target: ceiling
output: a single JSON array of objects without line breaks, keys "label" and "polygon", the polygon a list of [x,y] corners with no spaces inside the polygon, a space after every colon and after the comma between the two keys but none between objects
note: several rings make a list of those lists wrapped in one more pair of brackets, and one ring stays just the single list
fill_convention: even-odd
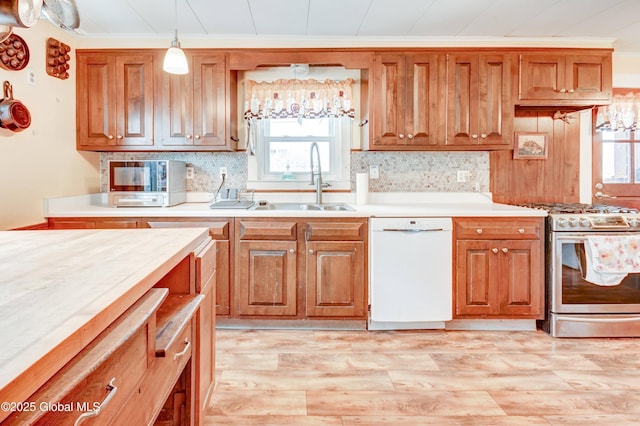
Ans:
[{"label": "ceiling", "polygon": [[[180,38],[190,37],[271,38],[283,37],[291,39],[320,38],[358,41],[395,40],[428,40],[449,39],[463,42],[469,38],[477,38],[512,44],[525,39],[533,39],[549,43],[572,39],[587,42],[611,43],[617,52],[640,52],[640,0],[177,0],[177,19]],[[170,37],[176,25],[174,0],[76,0],[81,20],[80,33],[90,37]]]}]

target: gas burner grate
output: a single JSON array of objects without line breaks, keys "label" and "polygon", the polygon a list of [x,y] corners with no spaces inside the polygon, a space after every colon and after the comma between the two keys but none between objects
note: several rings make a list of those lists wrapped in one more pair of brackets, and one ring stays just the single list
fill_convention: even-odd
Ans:
[{"label": "gas burner grate", "polygon": [[577,203],[527,203],[519,205],[523,207],[541,209],[553,214],[590,214],[633,213],[639,213],[638,209],[619,206],[605,205],[597,205]]}]

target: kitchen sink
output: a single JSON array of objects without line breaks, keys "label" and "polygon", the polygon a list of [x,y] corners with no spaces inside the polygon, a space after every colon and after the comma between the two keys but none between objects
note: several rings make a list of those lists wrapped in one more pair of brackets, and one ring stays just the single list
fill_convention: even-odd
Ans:
[{"label": "kitchen sink", "polygon": [[260,202],[254,205],[248,210],[264,211],[271,210],[275,211],[282,210],[291,210],[314,211],[354,211],[355,209],[349,205],[344,203],[330,204],[300,203],[266,203]]}]

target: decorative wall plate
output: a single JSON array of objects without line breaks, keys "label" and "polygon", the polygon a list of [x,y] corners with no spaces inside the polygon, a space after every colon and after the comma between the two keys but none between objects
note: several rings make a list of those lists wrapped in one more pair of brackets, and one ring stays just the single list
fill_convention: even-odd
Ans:
[{"label": "decorative wall plate", "polygon": [[28,47],[24,39],[16,34],[14,32],[2,42],[0,44],[0,67],[7,70],[21,70],[27,66],[30,57]]}]

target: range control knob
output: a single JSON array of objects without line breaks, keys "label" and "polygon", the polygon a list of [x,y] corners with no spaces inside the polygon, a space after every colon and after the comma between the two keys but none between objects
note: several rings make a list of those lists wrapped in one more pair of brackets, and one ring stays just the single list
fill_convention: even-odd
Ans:
[{"label": "range control knob", "polygon": [[568,226],[568,222],[567,219],[558,219],[557,223],[558,227],[563,228]]},{"label": "range control knob", "polygon": [[589,219],[583,218],[579,221],[580,226],[585,227],[590,227],[591,225],[591,221],[590,223]]},{"label": "range control knob", "polygon": [[578,219],[574,218],[569,218],[568,223],[570,227],[574,227],[578,226],[579,222]]},{"label": "range control knob", "polygon": [[639,220],[635,218],[632,218],[628,220],[628,224],[633,227],[638,227],[640,225],[640,221]]}]

